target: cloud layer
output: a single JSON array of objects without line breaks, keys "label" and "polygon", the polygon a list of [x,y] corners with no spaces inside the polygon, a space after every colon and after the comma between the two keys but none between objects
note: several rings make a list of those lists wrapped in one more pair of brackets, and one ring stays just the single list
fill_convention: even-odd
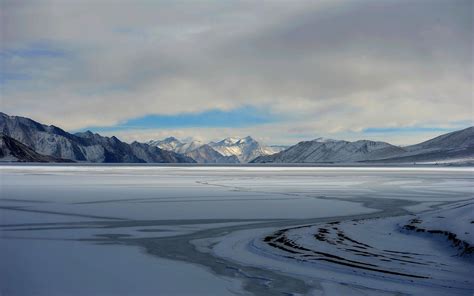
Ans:
[{"label": "cloud layer", "polygon": [[[2,109],[7,113],[26,116],[74,130],[94,126],[113,126],[131,119],[153,114],[170,116],[185,113],[200,113],[218,109],[227,112],[250,106],[267,112],[281,121],[245,127],[245,132],[262,134],[262,127],[273,135],[272,142],[284,142],[284,138],[360,132],[368,128],[405,127],[416,126],[457,127],[456,123],[472,122],[473,110],[473,2],[468,0],[364,1],[99,1],[5,1],[1,2],[1,73]],[[209,137],[214,131],[201,128],[203,137]],[[162,134],[171,131],[157,128],[156,133]]]}]

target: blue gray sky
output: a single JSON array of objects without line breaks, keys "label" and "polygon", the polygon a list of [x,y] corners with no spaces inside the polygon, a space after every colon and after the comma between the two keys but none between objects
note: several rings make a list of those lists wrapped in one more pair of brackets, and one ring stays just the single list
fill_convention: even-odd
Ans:
[{"label": "blue gray sky", "polygon": [[115,135],[127,141],[156,139],[168,136],[213,140],[229,136],[251,136],[272,144],[289,144],[322,136],[341,139],[366,139],[385,140],[397,144],[412,144],[439,134],[473,125],[473,0],[410,0],[232,1],[228,0],[206,1],[45,0],[23,1],[0,0],[0,65],[1,109],[8,114],[25,116],[72,131],[90,129],[105,135]]}]

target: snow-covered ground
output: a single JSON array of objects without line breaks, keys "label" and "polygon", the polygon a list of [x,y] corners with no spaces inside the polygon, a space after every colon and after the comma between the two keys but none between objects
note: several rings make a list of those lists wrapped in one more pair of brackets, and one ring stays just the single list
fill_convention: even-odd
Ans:
[{"label": "snow-covered ground", "polygon": [[[388,295],[399,293],[419,295],[473,295],[474,285],[470,277],[474,271],[472,255],[460,251],[459,246],[433,230],[456,234],[456,238],[472,245],[473,197],[473,170],[469,168],[369,168],[217,167],[39,166],[0,166],[0,295],[92,295],[218,295],[239,294],[274,295],[280,293],[315,295]],[[419,231],[406,225],[414,225],[426,231]]]},{"label": "snow-covered ground", "polygon": [[[471,255],[458,251],[447,238],[436,238],[434,234],[421,235],[417,232],[404,231],[403,226],[411,219],[409,215],[400,217],[380,218],[363,220],[353,219],[341,222],[337,221],[274,229],[267,228],[238,231],[219,238],[196,240],[195,245],[203,252],[209,252],[216,256],[248,266],[266,269],[293,275],[311,284],[318,280],[319,286],[313,294],[338,295],[338,291],[353,295],[368,293],[402,295],[406,294],[425,295],[471,295],[474,290],[474,282],[473,278],[474,264]],[[428,218],[437,219],[437,215],[450,211],[443,209],[423,214]],[[469,214],[461,217],[471,221],[474,217],[474,209],[470,203]],[[468,206],[465,202],[457,205],[465,209],[458,211],[461,215],[465,214]],[[467,228],[453,229],[454,233],[467,233]],[[471,241],[474,235],[470,232],[465,235]],[[453,221],[450,225],[458,225],[460,221]],[[443,229],[436,227],[432,229]]]},{"label": "snow-covered ground", "polygon": [[463,202],[450,204],[440,209],[418,215],[403,226],[403,230],[413,231],[417,233],[424,233],[430,236],[437,236],[443,239],[447,239],[458,251],[461,256],[469,256],[474,253],[474,200]]}]

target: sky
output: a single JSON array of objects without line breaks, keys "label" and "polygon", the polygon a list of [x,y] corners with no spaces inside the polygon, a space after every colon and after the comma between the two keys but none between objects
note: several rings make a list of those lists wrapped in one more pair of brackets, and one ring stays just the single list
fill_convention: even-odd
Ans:
[{"label": "sky", "polygon": [[70,132],[89,130],[105,135],[114,135],[126,141],[145,141],[171,136],[209,141],[231,136],[252,136],[269,144],[290,144],[319,137],[353,140],[360,139],[382,140],[401,145],[416,143],[446,132],[472,126],[474,121],[473,90],[473,0],[378,0],[262,1],[198,0],[194,1],[52,0],[19,1],[0,0],[0,110],[10,115],[26,116],[46,124],[54,124]]}]

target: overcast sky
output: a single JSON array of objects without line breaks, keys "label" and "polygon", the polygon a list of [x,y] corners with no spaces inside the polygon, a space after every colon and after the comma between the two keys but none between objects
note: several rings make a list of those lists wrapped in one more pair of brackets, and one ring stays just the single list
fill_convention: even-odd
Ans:
[{"label": "overcast sky", "polygon": [[71,131],[90,129],[105,135],[116,135],[125,140],[148,140],[172,135],[181,138],[192,137],[204,140],[212,140],[228,136],[252,136],[272,144],[289,144],[322,136],[343,139],[377,139],[399,144],[410,144],[449,131],[473,125],[473,1],[451,0],[289,1],[111,1],[62,0],[58,1],[0,1],[1,52],[0,61],[1,112],[24,116]]}]

